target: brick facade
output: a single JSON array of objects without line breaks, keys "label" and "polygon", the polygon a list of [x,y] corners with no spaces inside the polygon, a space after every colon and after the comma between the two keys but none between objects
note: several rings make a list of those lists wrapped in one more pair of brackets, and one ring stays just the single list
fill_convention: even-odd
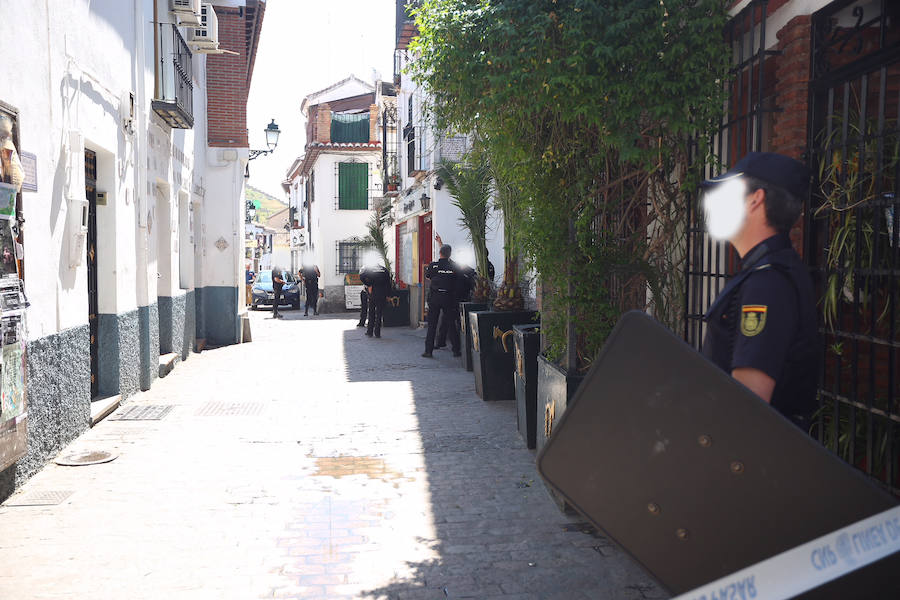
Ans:
[{"label": "brick facade", "polygon": [[255,21],[261,20],[265,5],[248,1],[248,8],[252,4],[255,10],[214,6],[218,20],[219,47],[238,54],[211,54],[207,56],[208,146],[213,147],[249,147],[247,124],[247,101],[256,47],[256,39],[247,32],[252,31]]}]

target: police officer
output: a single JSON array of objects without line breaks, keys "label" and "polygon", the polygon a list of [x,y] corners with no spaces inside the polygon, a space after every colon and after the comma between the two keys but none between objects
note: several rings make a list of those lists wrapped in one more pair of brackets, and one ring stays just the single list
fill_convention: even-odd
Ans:
[{"label": "police officer", "polygon": [[450,260],[451,250],[450,245],[443,244],[439,252],[440,259],[431,263],[425,268],[425,277],[430,280],[430,290],[428,318],[428,328],[426,336],[424,357],[431,358],[440,315],[444,312],[444,318],[441,326],[443,338],[449,334],[449,339],[454,356],[460,356],[460,341],[458,328],[450,327],[454,322],[454,317],[458,310],[457,298],[459,270]]},{"label": "police officer", "polygon": [[274,297],[273,304],[273,319],[283,318],[279,313],[278,308],[281,301],[282,292],[285,281],[283,278],[283,274],[281,269],[274,267],[272,270],[272,277]]},{"label": "police officer", "polygon": [[803,199],[808,191],[810,173],[802,163],[776,153],[749,153],[724,175],[704,182],[704,208],[708,232],[713,239],[729,241],[741,258],[740,269],[726,285],[704,317],[708,327],[702,350],[705,356],[807,432],[816,404],[819,345],[813,286],[809,273],[790,243],[789,232],[799,217]]},{"label": "police officer", "polygon": [[317,305],[319,297],[319,293],[318,280],[321,275],[319,268],[313,264],[303,265],[301,273],[301,278],[305,286],[306,297],[305,306],[305,311],[304,316],[308,316],[309,309],[312,308],[314,312],[314,315],[318,315]]},{"label": "police officer", "polygon": [[367,288],[368,296],[368,324],[365,336],[379,338],[382,324],[383,310],[386,302],[386,298],[391,286],[390,274],[385,266],[378,264],[363,267],[360,272],[360,279]]}]

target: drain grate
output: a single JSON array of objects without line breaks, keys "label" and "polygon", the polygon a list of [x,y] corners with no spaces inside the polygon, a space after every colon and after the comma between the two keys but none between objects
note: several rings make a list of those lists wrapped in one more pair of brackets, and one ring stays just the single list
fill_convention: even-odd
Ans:
[{"label": "drain grate", "polygon": [[66,466],[82,466],[100,464],[110,462],[118,456],[106,451],[81,451],[71,453],[54,461],[57,465]]},{"label": "drain grate", "polygon": [[4,505],[8,507],[17,506],[42,506],[59,505],[74,493],[73,491],[43,491],[41,492],[35,492],[19,497],[10,498]]},{"label": "drain grate", "polygon": [[199,416],[254,416],[258,415],[262,412],[263,406],[257,403],[240,403],[218,402],[208,402],[201,407],[196,414]]},{"label": "drain grate", "polygon": [[172,405],[140,405],[136,406],[130,406],[124,407],[115,412],[108,420],[121,420],[125,421],[150,420],[159,420],[165,417],[175,407]]}]

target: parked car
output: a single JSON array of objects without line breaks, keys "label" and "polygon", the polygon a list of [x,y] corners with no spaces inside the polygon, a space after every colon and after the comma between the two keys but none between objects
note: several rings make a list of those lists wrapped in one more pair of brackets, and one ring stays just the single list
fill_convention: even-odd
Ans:
[{"label": "parked car", "polygon": [[[262,270],[258,274],[252,286],[252,300],[251,309],[256,310],[261,305],[273,305],[274,301],[274,295],[272,274],[273,270]],[[295,309],[299,309],[300,305],[300,284],[296,277],[288,271],[281,271],[281,277],[285,282],[282,291],[282,295],[279,306],[288,305]]]}]

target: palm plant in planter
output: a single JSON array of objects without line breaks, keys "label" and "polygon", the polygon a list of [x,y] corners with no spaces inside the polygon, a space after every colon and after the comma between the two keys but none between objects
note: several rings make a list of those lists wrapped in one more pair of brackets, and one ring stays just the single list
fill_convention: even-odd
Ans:
[{"label": "palm plant in planter", "polygon": [[504,257],[505,261],[503,282],[497,292],[493,305],[495,310],[502,311],[515,311],[524,309],[524,299],[519,278],[519,240],[523,211],[521,191],[515,180],[504,172],[500,166],[499,161],[495,160],[492,163],[497,208],[502,212],[504,237]]},{"label": "palm plant in planter", "polygon": [[491,179],[490,167],[485,155],[480,152],[470,152],[460,162],[442,161],[436,169],[437,176],[443,179],[451,196],[453,205],[460,211],[459,221],[466,231],[469,240],[472,244],[475,256],[476,285],[473,294],[473,301],[484,302],[491,296],[491,283],[488,276],[487,223],[490,211]]}]

